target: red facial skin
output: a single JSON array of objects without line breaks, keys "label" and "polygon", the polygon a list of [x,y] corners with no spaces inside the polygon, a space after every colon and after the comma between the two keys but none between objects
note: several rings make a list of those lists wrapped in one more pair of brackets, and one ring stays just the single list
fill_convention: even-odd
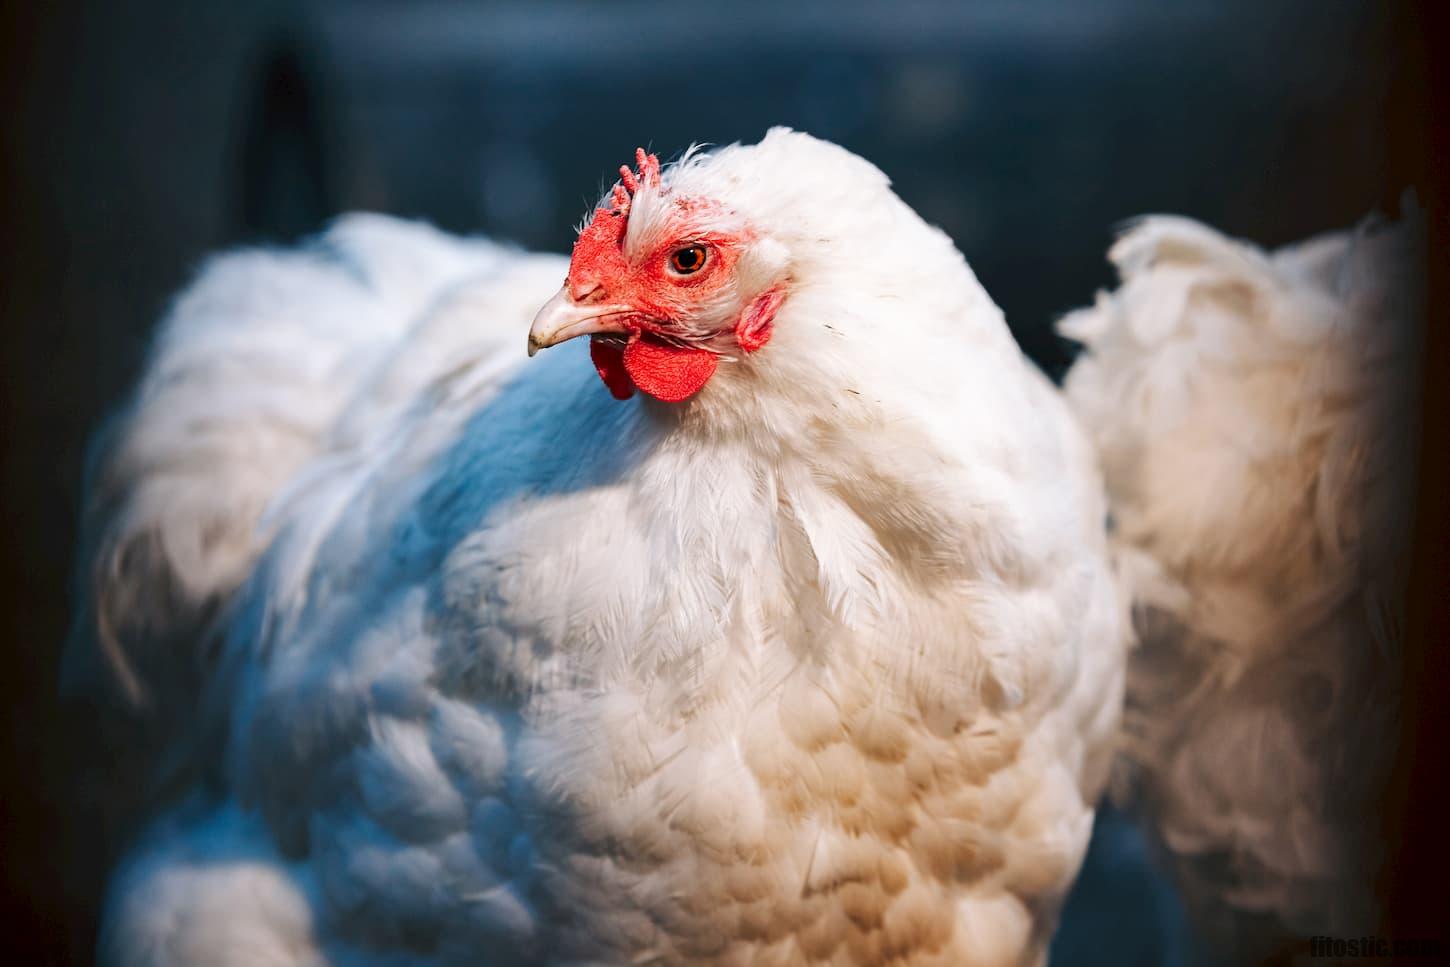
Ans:
[{"label": "red facial skin", "polygon": [[[615,187],[611,197],[612,207],[598,209],[575,243],[566,285],[577,304],[610,304],[630,307],[621,320],[627,333],[623,347],[616,338],[593,336],[590,353],[600,376],[617,399],[628,399],[636,388],[665,402],[680,402],[694,395],[716,372],[718,354],[685,341],[676,321],[688,318],[700,304],[710,301],[730,281],[737,258],[749,240],[747,236],[698,231],[699,214],[710,209],[709,203],[688,199],[674,200],[664,241],[633,261],[625,257],[623,242],[632,196],[641,180],[658,185],[658,160],[638,151],[639,177],[627,168],[621,168],[622,184]],[[740,314],[734,333],[742,352],[756,351],[769,341],[772,319],[784,295],[776,288],[758,297]],[[696,244],[706,250],[704,265],[688,275],[671,269],[671,255]]]}]

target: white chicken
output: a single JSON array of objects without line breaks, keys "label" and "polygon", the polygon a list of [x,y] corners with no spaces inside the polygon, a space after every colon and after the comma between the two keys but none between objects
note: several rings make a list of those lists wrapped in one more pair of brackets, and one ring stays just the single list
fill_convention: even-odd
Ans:
[{"label": "white chicken", "polygon": [[1417,345],[1423,310],[1423,227],[1412,202],[1397,225],[1375,220],[1268,254],[1182,218],[1149,218],[1131,229],[1110,252],[1124,279],[1121,289],[1063,320],[1063,331],[1087,346],[1065,381],[1066,393],[1101,453],[1125,589],[1137,602],[1138,649],[1130,663],[1125,733],[1131,793],[1164,843],[1197,924],[1237,962],[1259,962],[1319,935],[1360,936],[1377,931],[1376,886],[1385,864],[1379,805],[1398,735],[1399,654],[1412,501]]},{"label": "white chicken", "polygon": [[[345,219],[311,250],[227,256],[212,265],[172,312],[134,405],[110,431],[93,474],[89,619],[116,678],[169,726],[154,731],[152,788],[193,790],[143,837],[112,883],[100,954],[110,964],[527,963],[1039,963],[1084,852],[1119,727],[1128,630],[1105,539],[1103,489],[1090,444],[1054,388],[1026,361],[959,252],[900,201],[878,169],[835,146],[780,128],[755,145],[692,153],[664,171],[643,152],[583,230],[571,260],[524,255],[383,219]],[[526,362],[522,336],[532,352],[586,334],[600,387],[577,341]]]}]

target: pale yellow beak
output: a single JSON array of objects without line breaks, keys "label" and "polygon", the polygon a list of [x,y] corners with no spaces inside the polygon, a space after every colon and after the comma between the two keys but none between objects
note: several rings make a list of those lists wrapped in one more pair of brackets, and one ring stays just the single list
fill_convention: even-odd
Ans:
[{"label": "pale yellow beak", "polygon": [[582,335],[626,331],[625,321],[634,311],[625,305],[596,303],[581,305],[575,302],[565,284],[539,311],[534,318],[528,338],[528,356],[533,357],[537,351]]}]

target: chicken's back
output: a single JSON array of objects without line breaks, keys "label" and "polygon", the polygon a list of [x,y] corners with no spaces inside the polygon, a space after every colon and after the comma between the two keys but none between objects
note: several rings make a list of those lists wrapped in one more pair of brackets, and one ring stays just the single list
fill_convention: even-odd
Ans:
[{"label": "chicken's back", "polygon": [[[489,241],[453,238],[421,224],[375,215],[345,215],[322,235],[297,249],[246,249],[212,258],[173,304],[157,334],[142,382],[127,405],[110,419],[94,442],[86,480],[77,615],[65,657],[63,684],[72,698],[89,704],[98,718],[96,759],[106,776],[126,775],[124,785],[103,777],[87,789],[122,826],[138,804],[166,795],[195,776],[195,748],[209,733],[198,717],[198,701],[213,674],[226,610],[274,534],[266,511],[319,454],[350,449],[412,390],[376,376],[411,330],[445,294],[467,282],[492,288],[504,299],[518,288],[528,291],[516,309],[474,327],[485,332],[515,331],[543,280],[562,273],[562,260],[518,253]],[[418,353],[428,360],[450,348],[442,338]]]}]

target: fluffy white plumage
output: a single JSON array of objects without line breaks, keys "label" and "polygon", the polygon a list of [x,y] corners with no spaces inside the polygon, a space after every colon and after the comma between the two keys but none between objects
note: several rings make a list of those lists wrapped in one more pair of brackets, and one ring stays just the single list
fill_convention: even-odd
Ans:
[{"label": "fluffy white plumage", "polygon": [[1422,307],[1422,227],[1412,202],[1397,225],[1371,219],[1355,229],[1268,253],[1185,219],[1157,217],[1138,222],[1111,250],[1123,285],[1062,322],[1063,332],[1087,346],[1064,387],[1101,453],[1125,587],[1136,598],[1139,648],[1130,663],[1126,723],[1132,784],[1172,859],[1199,922],[1242,962],[1256,961],[1286,943],[1316,934],[1356,935],[1375,931],[1375,878],[1383,861],[1376,799],[1393,760],[1399,646],[1413,481],[1415,359]]},{"label": "fluffy white plumage", "polygon": [[[95,476],[96,613],[140,688],[187,726],[158,736],[201,777],[193,797],[147,836],[114,881],[101,955],[114,964],[638,962],[1011,964],[1039,962],[1084,851],[1118,727],[1126,634],[1103,531],[1103,492],[1090,447],[1050,384],[1020,355],[998,311],[949,241],[897,200],[881,172],[837,147],[779,129],[759,144],[698,155],[665,177],[665,187],[716,199],[760,240],[765,267],[790,288],[767,349],[730,359],[688,404],[612,400],[575,343],[524,364],[527,319],[556,287],[565,264],[382,219],[344,220],[312,251],[232,255],[214,263],[172,313],[135,406],[114,427]],[[170,694],[165,664],[196,670]],[[630,232],[648,232],[649,204],[631,213]]]}]

